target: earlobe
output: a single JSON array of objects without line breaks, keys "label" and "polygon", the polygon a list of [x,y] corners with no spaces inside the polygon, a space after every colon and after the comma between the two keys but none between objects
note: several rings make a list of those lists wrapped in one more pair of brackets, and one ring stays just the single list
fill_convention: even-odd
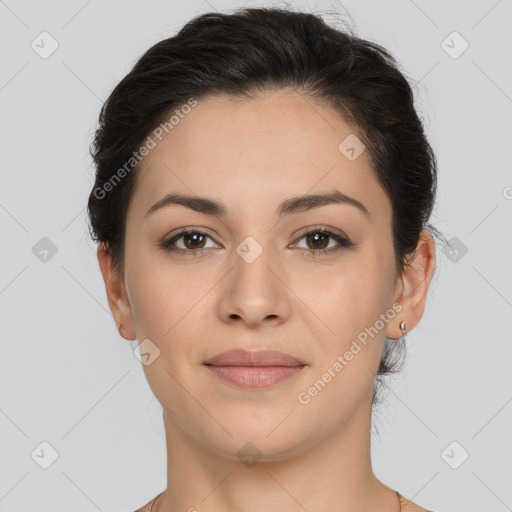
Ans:
[{"label": "earlobe", "polygon": [[[136,339],[136,335],[132,334],[133,330],[133,329],[129,332],[124,328],[121,322],[118,318],[114,318],[115,321],[117,326],[118,331],[122,337],[128,340],[132,340]],[[116,301],[116,307],[118,311],[119,318],[123,318],[123,316],[120,308],[119,307],[118,301]],[[130,319],[131,317],[131,311],[130,313]],[[132,323],[129,324],[132,325]]]},{"label": "earlobe", "polygon": [[104,243],[100,243],[97,250],[98,261],[105,285],[107,298],[109,307],[119,332],[122,337],[128,340],[132,340],[136,339],[135,330],[133,324],[133,318],[130,305],[125,292],[123,284],[120,277],[113,267],[112,258],[105,246]]}]

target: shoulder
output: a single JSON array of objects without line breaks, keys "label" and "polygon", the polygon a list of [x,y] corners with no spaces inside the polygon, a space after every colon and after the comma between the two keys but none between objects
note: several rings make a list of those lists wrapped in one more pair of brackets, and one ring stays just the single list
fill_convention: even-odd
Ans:
[{"label": "shoulder", "polygon": [[415,503],[409,500],[402,495],[399,494],[402,507],[402,512],[435,512],[426,509]]},{"label": "shoulder", "polygon": [[136,510],[135,512],[151,512],[152,507],[154,503],[163,492],[163,491],[156,496],[150,501],[142,507]]}]

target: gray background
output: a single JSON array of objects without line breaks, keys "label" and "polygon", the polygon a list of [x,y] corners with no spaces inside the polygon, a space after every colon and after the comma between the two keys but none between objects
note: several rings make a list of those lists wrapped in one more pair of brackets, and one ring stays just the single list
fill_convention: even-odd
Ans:
[{"label": "gray background", "polygon": [[[88,150],[103,100],[148,47],[171,35],[195,14],[214,10],[229,12],[240,6],[270,3],[190,0],[36,2],[0,0],[0,29],[3,41],[0,75],[1,151],[0,223],[2,240],[0,284],[1,338],[0,377],[0,511],[132,511],[166,487],[166,460],[161,408],[153,397],[131,343],[119,336],[109,310],[94,247],[87,234],[85,205],[93,183],[93,169]],[[437,512],[512,511],[512,387],[510,378],[512,347],[509,325],[512,303],[511,241],[512,179],[510,163],[512,95],[511,51],[512,1],[353,1],[293,3],[296,8],[318,12],[335,8],[345,19],[344,8],[350,13],[358,34],[388,47],[413,83],[417,102],[439,162],[439,191],[432,222],[451,240],[448,247],[437,246],[438,265],[422,323],[407,336],[409,349],[407,369],[391,382],[387,403],[375,414],[377,433],[372,442],[374,470],[379,478],[409,498]],[[55,52],[45,59],[31,47],[33,41],[48,51],[51,42],[44,30],[59,44]],[[51,462],[52,448],[59,456],[46,470],[40,466]]]}]

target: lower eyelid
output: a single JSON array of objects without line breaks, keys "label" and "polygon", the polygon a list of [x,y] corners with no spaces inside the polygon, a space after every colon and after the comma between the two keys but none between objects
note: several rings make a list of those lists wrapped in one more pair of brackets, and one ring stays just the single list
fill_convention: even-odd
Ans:
[{"label": "lower eyelid", "polygon": [[[319,229],[313,229],[300,235],[292,245],[294,246],[310,234],[320,233],[333,240],[335,244],[333,247],[321,249],[297,248],[300,251],[304,253],[316,253],[320,254],[334,252],[341,249],[348,248],[356,244],[350,241],[346,236],[325,230]],[[201,253],[211,248],[211,247],[196,249],[198,250],[180,248],[175,246],[176,242],[181,239],[190,234],[199,234],[209,239],[216,244],[218,244],[213,237],[204,232],[191,230],[189,231],[185,231],[174,235],[160,244],[164,249],[170,252],[195,253]]]}]

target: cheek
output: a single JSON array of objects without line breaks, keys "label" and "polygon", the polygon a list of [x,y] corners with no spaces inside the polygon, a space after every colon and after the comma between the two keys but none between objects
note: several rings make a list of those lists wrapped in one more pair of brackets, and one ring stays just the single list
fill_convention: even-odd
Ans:
[{"label": "cheek", "polygon": [[159,339],[178,321],[179,306],[175,289],[176,285],[162,270],[160,266],[154,265],[150,259],[143,259],[142,254],[132,252],[126,262],[126,280],[132,313],[140,341],[146,338]]},{"label": "cheek", "polygon": [[[339,355],[347,354],[348,363],[343,372],[345,376],[342,380],[350,381],[351,385],[370,386],[373,377],[368,370],[378,367],[386,335],[387,322],[382,319],[390,309],[392,275],[379,256],[368,251],[359,253],[347,267],[340,266],[335,270],[302,277],[301,298],[316,315],[308,315],[313,323],[319,324],[317,340],[324,345],[322,364],[327,368],[334,363]],[[393,318],[388,314],[388,322]]]},{"label": "cheek", "polygon": [[388,292],[390,289],[387,276],[383,274],[384,269],[379,265],[376,259],[362,254],[357,254],[345,265],[340,265],[330,268],[319,268],[312,272],[303,273],[294,286],[300,290],[300,297],[306,305],[328,324],[337,335],[346,336],[351,326],[363,328],[369,323],[373,323],[381,311],[387,307]]},{"label": "cheek", "polygon": [[[325,388],[311,410],[320,416],[325,414],[325,409],[334,408],[346,419],[365,397],[370,397],[373,389],[375,376],[379,365],[385,340],[386,329],[379,316],[388,309],[386,287],[385,281],[377,265],[371,265],[366,262],[361,262],[361,266],[351,267],[350,272],[330,278],[328,293],[316,295],[310,291],[309,299],[312,304],[316,300],[314,311],[325,325],[319,328],[318,333],[323,332],[322,336],[317,336],[315,343],[322,346],[322,353],[311,380],[312,387],[318,379],[325,384]],[[317,319],[312,318],[314,322],[319,323]]]},{"label": "cheek", "polygon": [[147,255],[145,260],[141,254],[133,254],[129,265],[127,264],[127,281],[132,312],[137,331],[140,340],[147,338],[151,339],[162,351],[176,351],[180,345],[172,341],[184,337],[190,338],[203,332],[200,318],[198,318],[205,306],[202,301],[212,287],[213,277],[209,272],[198,274],[192,266],[178,265],[163,261]]}]

